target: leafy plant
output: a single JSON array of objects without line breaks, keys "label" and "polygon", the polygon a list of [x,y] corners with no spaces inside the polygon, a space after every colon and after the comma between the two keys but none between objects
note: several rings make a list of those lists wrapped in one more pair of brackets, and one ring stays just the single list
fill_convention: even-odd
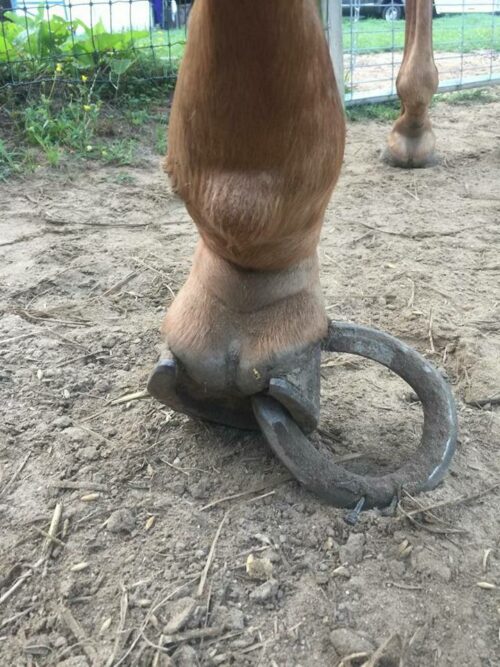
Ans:
[{"label": "leafy plant", "polygon": [[8,147],[4,141],[0,138],[0,180],[5,180],[10,175],[18,172],[20,168],[18,152]]},{"label": "leafy plant", "polygon": [[68,20],[56,15],[46,16],[46,8],[42,4],[34,15],[5,12],[5,21],[0,22],[0,83],[21,82],[51,76],[57,63],[61,64],[61,73],[68,79],[78,79],[83,72],[89,77],[107,80],[116,90],[126,74],[134,78],[162,78],[166,76],[175,77],[176,69],[184,48],[185,34],[183,30],[169,31],[127,30],[119,32],[108,32],[101,21],[90,27],[80,20]]},{"label": "leafy plant", "polygon": [[26,108],[24,114],[24,123],[25,135],[28,141],[39,146],[44,149],[57,145],[64,146],[82,152],[90,145],[94,137],[99,116],[99,104],[84,104],[80,101],[71,101],[58,109],[51,98],[42,95],[38,102]]}]

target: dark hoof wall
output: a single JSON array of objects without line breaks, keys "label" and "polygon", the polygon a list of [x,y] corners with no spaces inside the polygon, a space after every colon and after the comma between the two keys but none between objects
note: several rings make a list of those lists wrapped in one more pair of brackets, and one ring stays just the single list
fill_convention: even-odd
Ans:
[{"label": "dark hoof wall", "polygon": [[148,392],[155,398],[161,402],[166,403],[171,399],[175,392],[175,386],[177,374],[177,365],[174,359],[166,359],[159,362],[153,371],[148,381],[147,388]]}]

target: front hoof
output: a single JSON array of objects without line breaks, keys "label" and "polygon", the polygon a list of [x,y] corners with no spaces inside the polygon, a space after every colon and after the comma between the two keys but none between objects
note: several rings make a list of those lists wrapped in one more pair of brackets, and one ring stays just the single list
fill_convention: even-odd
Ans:
[{"label": "front hoof", "polygon": [[382,160],[391,166],[395,167],[408,169],[425,168],[435,166],[438,162],[435,150],[436,139],[432,129],[427,128],[417,132],[405,128],[401,130],[394,130],[389,134],[386,147],[382,154]]},{"label": "front hoof", "polygon": [[[165,357],[156,365],[148,381],[147,388],[150,394],[159,401],[174,410],[191,416],[235,427],[247,429],[258,429],[252,406],[251,397],[258,394],[271,396],[282,404],[306,433],[313,431],[319,423],[320,381],[320,367],[321,355],[320,344],[316,343],[294,354],[289,355],[266,368],[271,377],[258,373],[259,378],[248,384],[246,392],[230,381],[224,387],[216,389],[207,382],[200,383],[192,377],[183,363],[168,350]],[[223,375],[227,375],[224,368],[219,368]]]},{"label": "front hoof", "polygon": [[434,167],[440,162],[439,158],[433,150],[430,154],[424,155],[419,154],[415,155],[407,153],[394,153],[389,147],[385,147],[380,156],[381,161],[392,167],[404,169],[417,169]]},{"label": "front hoof", "polygon": [[168,358],[160,361],[154,369],[148,381],[147,389],[150,394],[160,402],[167,404],[175,398],[175,386],[177,375],[177,364],[173,358]]},{"label": "front hoof", "polygon": [[206,388],[192,380],[186,372],[181,362],[172,357],[168,357],[159,361],[152,373],[147,384],[148,391],[155,399],[176,411],[197,418],[238,428],[254,430],[258,428],[249,398],[245,396],[208,392]]}]

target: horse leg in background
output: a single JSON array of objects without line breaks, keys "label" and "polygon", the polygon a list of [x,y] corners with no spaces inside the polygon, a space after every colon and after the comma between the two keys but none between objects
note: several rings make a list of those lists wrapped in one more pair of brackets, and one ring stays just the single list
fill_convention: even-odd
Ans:
[{"label": "horse leg in background", "polygon": [[157,399],[187,413],[234,425],[255,426],[249,397],[268,388],[271,379],[295,374],[299,394],[309,372],[311,386],[319,397],[319,343],[328,329],[319,281],[317,246],[326,207],[342,166],[345,132],[344,117],[316,0],[237,0],[197,0],[191,12],[187,46],[179,74],[170,119],[166,170],[201,234],[189,277],[166,314],[161,332],[164,340],[163,360],[151,377],[148,389]]},{"label": "horse leg in background", "polygon": [[405,43],[403,58],[396,82],[397,91],[401,102],[401,113],[389,135],[384,157],[393,166],[408,168],[426,167],[435,163],[435,138],[429,116],[429,106],[438,86],[438,73],[434,62],[432,42],[432,0],[407,0],[406,5]]}]

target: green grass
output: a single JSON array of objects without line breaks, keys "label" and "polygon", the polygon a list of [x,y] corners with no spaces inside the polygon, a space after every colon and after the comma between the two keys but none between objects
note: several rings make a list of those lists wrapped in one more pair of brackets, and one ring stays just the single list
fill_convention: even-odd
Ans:
[{"label": "green grass", "polygon": [[[487,14],[467,14],[463,16],[445,16],[433,19],[433,38],[435,51],[468,52],[483,49],[491,49],[495,51],[500,51],[500,19]],[[358,53],[364,53],[386,51],[403,48],[405,21],[398,21],[391,24],[382,20],[370,18],[352,24],[349,19],[343,19],[343,40],[344,50],[350,52],[352,42]],[[493,19],[495,23],[495,32],[492,31]]]},{"label": "green grass", "polygon": [[[394,100],[383,103],[355,105],[346,108],[346,115],[349,120],[355,122],[365,122],[369,120],[376,120],[388,123],[394,122],[398,117],[400,113],[400,105],[399,100]],[[487,104],[500,101],[500,92],[495,88],[478,88],[474,89],[458,91],[450,93],[435,94],[431,106],[441,103],[457,106],[470,106],[476,104]]]},{"label": "green grass", "polygon": [[0,181],[4,180],[11,175],[19,172],[21,168],[21,159],[22,155],[20,151],[15,149],[13,146],[8,146],[7,143],[0,138]]},{"label": "green grass", "polygon": [[[0,108],[0,180],[32,171],[39,166],[58,168],[76,161],[98,161],[105,164],[119,166],[139,164],[142,158],[144,140],[154,152],[163,154],[165,150],[167,116],[167,95],[163,96],[159,105],[159,98],[140,95],[133,97],[120,97],[119,104],[110,104],[99,99],[92,91],[92,85],[88,82],[73,89],[71,97],[59,96],[53,87],[38,97],[31,98],[21,105],[17,100],[8,108]],[[140,128],[141,145],[136,139]]]},{"label": "green grass", "polygon": [[346,115],[349,120],[355,122],[361,122],[369,120],[378,120],[392,123],[399,116],[400,110],[400,105],[399,101],[391,101],[386,103],[372,104],[356,105],[346,108]]},{"label": "green grass", "polygon": [[448,104],[458,106],[469,106],[475,104],[487,104],[500,101],[500,93],[497,88],[477,88],[475,89],[465,90],[448,93],[439,94],[434,96],[433,103],[441,102],[445,102]]}]

